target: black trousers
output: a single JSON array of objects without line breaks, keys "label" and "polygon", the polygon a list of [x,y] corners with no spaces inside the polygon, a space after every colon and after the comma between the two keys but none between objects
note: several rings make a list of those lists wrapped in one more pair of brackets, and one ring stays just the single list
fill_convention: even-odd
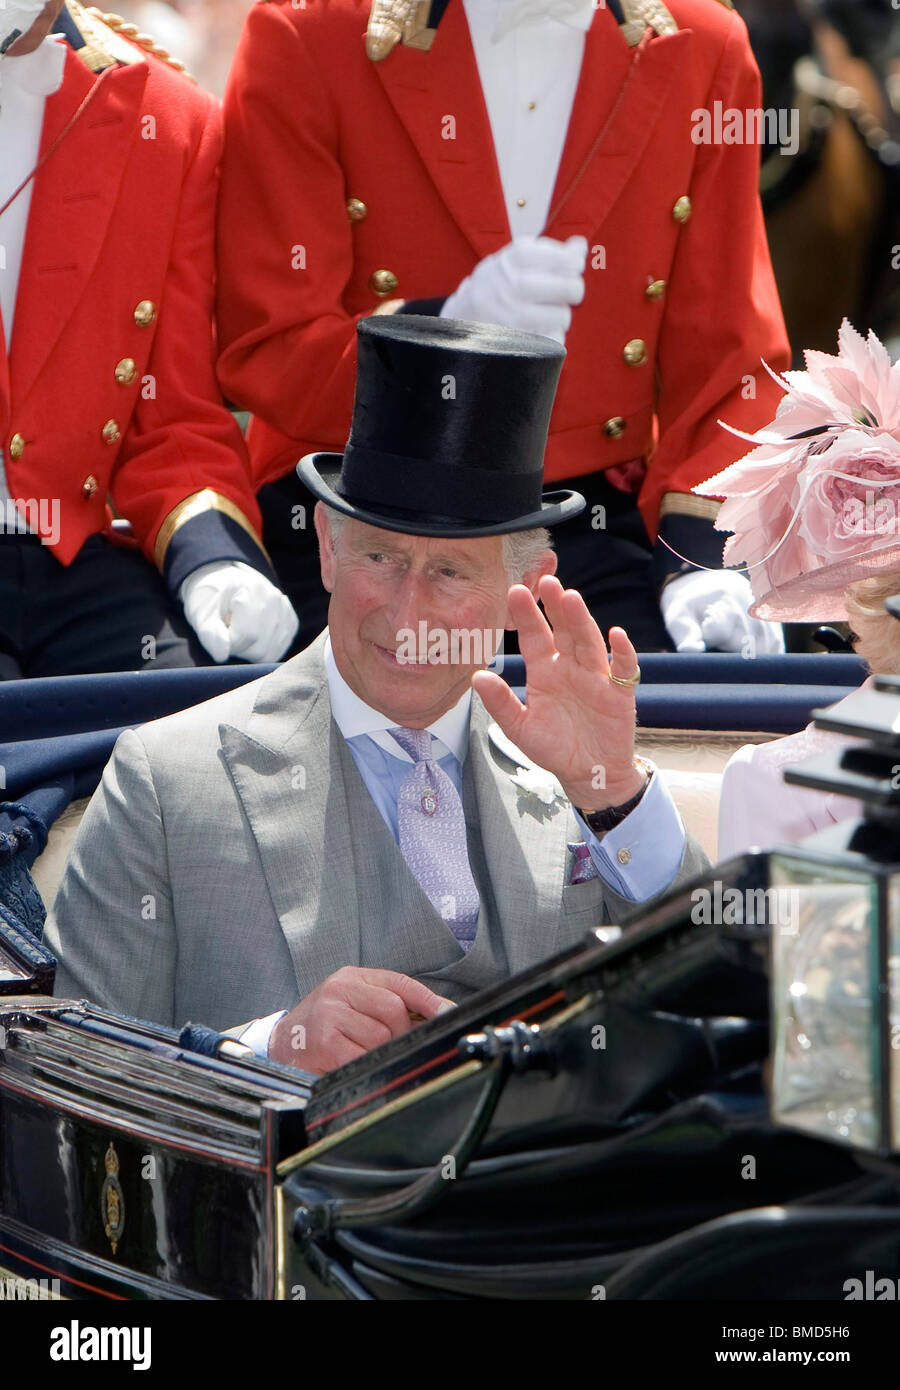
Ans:
[{"label": "black trousers", "polygon": [[[674,650],[662,620],[651,573],[652,547],[633,496],[613,487],[600,472],[553,484],[553,488],[572,487],[587,498],[586,512],[552,530],[558,557],[558,574],[564,585],[580,590],[605,636],[612,624],[624,627],[639,652]],[[293,473],[261,488],[258,498],[264,522],[264,541],[282,585],[299,615],[300,629],[291,653],[301,650],[327,623],[328,595],[321,584],[317,541],[312,518],[316,499]],[[505,649],[512,650],[514,644],[508,641]]]},{"label": "black trousers", "polygon": [[64,568],[37,536],[0,532],[0,680],[141,669],[208,665],[213,663],[160,578],[140,552],[115,545],[98,535],[89,538],[70,566]]}]

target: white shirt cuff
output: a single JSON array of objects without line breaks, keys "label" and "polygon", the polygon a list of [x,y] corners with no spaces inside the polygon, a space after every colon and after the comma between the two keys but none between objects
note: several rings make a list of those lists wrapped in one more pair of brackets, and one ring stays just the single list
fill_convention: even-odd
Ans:
[{"label": "white shirt cuff", "polygon": [[240,1034],[238,1040],[251,1048],[255,1054],[263,1058],[267,1058],[269,1041],[276,1025],[287,1014],[285,1009],[268,1016],[254,1020]]}]

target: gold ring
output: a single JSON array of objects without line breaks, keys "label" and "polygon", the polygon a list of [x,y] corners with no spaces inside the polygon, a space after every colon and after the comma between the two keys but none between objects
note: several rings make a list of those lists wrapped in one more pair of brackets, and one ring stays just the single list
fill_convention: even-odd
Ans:
[{"label": "gold ring", "polygon": [[608,672],[608,677],[611,682],[624,687],[635,687],[640,683],[641,677],[641,671],[639,665],[634,675],[627,677],[620,677]]}]

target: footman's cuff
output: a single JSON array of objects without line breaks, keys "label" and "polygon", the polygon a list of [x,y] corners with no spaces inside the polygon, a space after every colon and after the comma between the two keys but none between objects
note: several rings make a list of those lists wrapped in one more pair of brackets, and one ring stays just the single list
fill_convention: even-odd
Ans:
[{"label": "footman's cuff", "polygon": [[170,591],[175,595],[186,577],[201,566],[216,561],[242,561],[261,573],[274,584],[278,582],[269,558],[250,521],[231,499],[209,488],[186,497],[169,514],[158,531],[154,551],[154,559]]},{"label": "footman's cuff", "polygon": [[723,549],[727,533],[716,530],[714,525],[721,503],[715,499],[703,498],[694,495],[670,492],[664,495],[661,505],[657,540],[654,547],[653,576],[658,591],[668,580],[681,574],[694,573],[697,567],[722,569]]}]

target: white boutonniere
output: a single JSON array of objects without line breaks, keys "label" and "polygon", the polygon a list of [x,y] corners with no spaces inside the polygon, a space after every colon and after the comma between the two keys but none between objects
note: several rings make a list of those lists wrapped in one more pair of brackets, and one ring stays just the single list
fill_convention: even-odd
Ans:
[{"label": "white boutonniere", "polygon": [[516,772],[509,775],[512,783],[526,793],[537,796],[545,805],[550,806],[557,800],[567,801],[566,795],[557,778],[549,771],[540,767],[529,758],[510,740],[496,723],[492,723],[488,730],[488,735],[492,743],[507,757],[516,764]]}]

